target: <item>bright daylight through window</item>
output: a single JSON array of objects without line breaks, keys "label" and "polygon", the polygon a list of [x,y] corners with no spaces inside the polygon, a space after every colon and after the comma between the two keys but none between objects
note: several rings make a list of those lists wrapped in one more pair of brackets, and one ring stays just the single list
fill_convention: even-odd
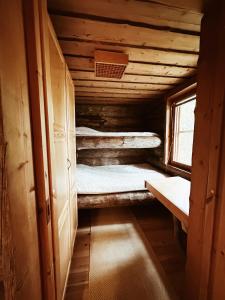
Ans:
[{"label": "bright daylight through window", "polygon": [[192,163],[192,150],[193,146],[194,124],[195,119],[194,116],[194,112],[196,104],[196,97],[191,97],[193,98],[186,99],[182,101],[176,102],[172,105],[172,135],[172,144],[171,163],[178,166],[190,168]]}]

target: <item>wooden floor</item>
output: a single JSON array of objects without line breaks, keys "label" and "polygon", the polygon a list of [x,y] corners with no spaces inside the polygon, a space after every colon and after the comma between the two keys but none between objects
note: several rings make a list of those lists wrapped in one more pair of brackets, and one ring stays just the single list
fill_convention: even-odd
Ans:
[{"label": "wooden floor", "polygon": [[90,259],[90,246],[91,224],[91,211],[87,210],[79,210],[79,225],[77,233],[71,265],[70,272],[68,280],[66,295],[65,300],[75,300],[88,299],[89,289],[89,281]]},{"label": "wooden floor", "polygon": [[[184,285],[185,269],[185,250],[181,246],[177,239],[174,238],[174,231],[172,215],[158,202],[152,202],[148,210],[146,207],[141,206],[133,208],[132,210],[139,224],[150,243],[171,284],[174,288],[179,298],[182,299],[182,294]],[[183,236],[182,237],[182,245],[184,245]]]},{"label": "wooden floor", "polygon": [[[181,248],[177,240],[174,239],[173,222],[172,218],[166,209],[157,202],[156,202],[146,206],[142,206],[131,208],[132,212],[136,219],[145,236],[149,242],[157,258],[166,274],[171,285],[180,299],[182,299],[182,291],[184,284],[185,256],[184,252]],[[73,255],[67,289],[66,300],[74,300],[89,299],[89,283],[90,261],[90,249],[91,227],[91,221],[99,211],[97,210],[85,210],[79,212],[79,227]]]}]

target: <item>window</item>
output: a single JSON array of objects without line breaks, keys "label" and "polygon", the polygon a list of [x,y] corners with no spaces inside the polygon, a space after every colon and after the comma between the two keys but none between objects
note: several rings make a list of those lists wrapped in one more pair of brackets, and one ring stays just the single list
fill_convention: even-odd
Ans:
[{"label": "window", "polygon": [[171,159],[170,161],[172,165],[176,165],[179,167],[190,169],[192,161],[192,149],[193,145],[194,125],[194,112],[196,104],[196,97],[190,98],[185,100],[173,103],[172,108],[172,134],[171,155]]},{"label": "window", "polygon": [[192,155],[193,141],[194,131],[195,115],[194,115],[196,103],[195,89],[192,88],[184,91],[180,91],[176,94],[171,96],[167,99],[167,130],[166,153],[166,164],[169,169],[173,168],[174,171],[179,170],[186,174],[190,174],[192,162]]}]

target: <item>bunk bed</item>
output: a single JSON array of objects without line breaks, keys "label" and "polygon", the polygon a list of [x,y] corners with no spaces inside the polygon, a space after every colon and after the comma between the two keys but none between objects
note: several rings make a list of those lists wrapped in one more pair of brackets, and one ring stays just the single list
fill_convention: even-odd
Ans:
[{"label": "bunk bed", "polygon": [[155,198],[152,193],[145,188],[145,181],[147,180],[165,178],[166,175],[155,169],[150,164],[144,163],[145,164],[123,165],[89,166],[81,164],[77,165],[78,208],[95,208],[102,207],[121,206],[136,205],[142,203],[148,203]]},{"label": "bunk bed", "polygon": [[[78,208],[95,208],[100,207],[123,206],[133,205],[147,203],[156,197],[145,188],[145,180],[163,178],[167,176],[158,171],[149,164],[145,163],[124,165],[112,165],[107,163],[104,165],[96,166],[92,166],[78,163],[77,167],[78,197]],[[156,148],[161,145],[161,139],[156,133],[148,132],[103,132],[87,127],[76,127],[76,145],[79,158],[79,153],[88,149],[95,152],[101,149],[137,149]]]},{"label": "bunk bed", "polygon": [[127,148],[155,148],[161,146],[161,140],[159,136],[155,133],[149,132],[105,132],[99,131],[86,127],[76,127],[77,146],[77,150],[88,149],[97,149],[112,148],[116,149]]}]

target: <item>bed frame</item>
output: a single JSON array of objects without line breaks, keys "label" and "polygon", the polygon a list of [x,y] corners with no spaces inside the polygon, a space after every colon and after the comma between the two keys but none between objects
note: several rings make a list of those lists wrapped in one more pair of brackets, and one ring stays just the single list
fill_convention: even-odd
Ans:
[{"label": "bed frame", "polygon": [[86,133],[84,128],[84,131],[80,133],[77,133],[76,138],[76,144],[77,150],[88,149],[127,149],[154,148],[159,147],[161,143],[161,139],[156,133],[146,132],[122,132],[118,133],[112,132],[103,132],[91,129],[92,128],[86,128]]},{"label": "bed frame", "polygon": [[[122,155],[120,151],[125,151],[125,155],[130,151],[138,151],[151,148],[151,149],[159,147],[161,144],[161,139],[156,133],[146,132],[102,132],[86,127],[77,127],[76,144],[78,158],[83,152],[89,155],[89,159],[84,162],[90,165],[110,165],[110,155],[117,150],[116,155]],[[99,194],[78,194],[78,209],[102,208],[121,206],[129,206],[142,204],[146,204],[156,198],[147,189],[142,191],[123,192]],[[97,164],[95,157],[98,153],[98,157]],[[139,158],[145,160],[142,154]],[[115,156],[113,161],[115,165]],[[91,151],[94,151],[94,155]],[[98,151],[100,151],[100,156],[98,152]]]},{"label": "bed frame", "polygon": [[80,209],[101,208],[111,207],[122,206],[130,206],[143,204],[147,204],[151,201],[155,199],[155,198],[151,192],[147,191],[136,191],[132,192],[122,192],[118,193],[96,194],[89,194],[91,195],[78,194],[78,208]]}]

